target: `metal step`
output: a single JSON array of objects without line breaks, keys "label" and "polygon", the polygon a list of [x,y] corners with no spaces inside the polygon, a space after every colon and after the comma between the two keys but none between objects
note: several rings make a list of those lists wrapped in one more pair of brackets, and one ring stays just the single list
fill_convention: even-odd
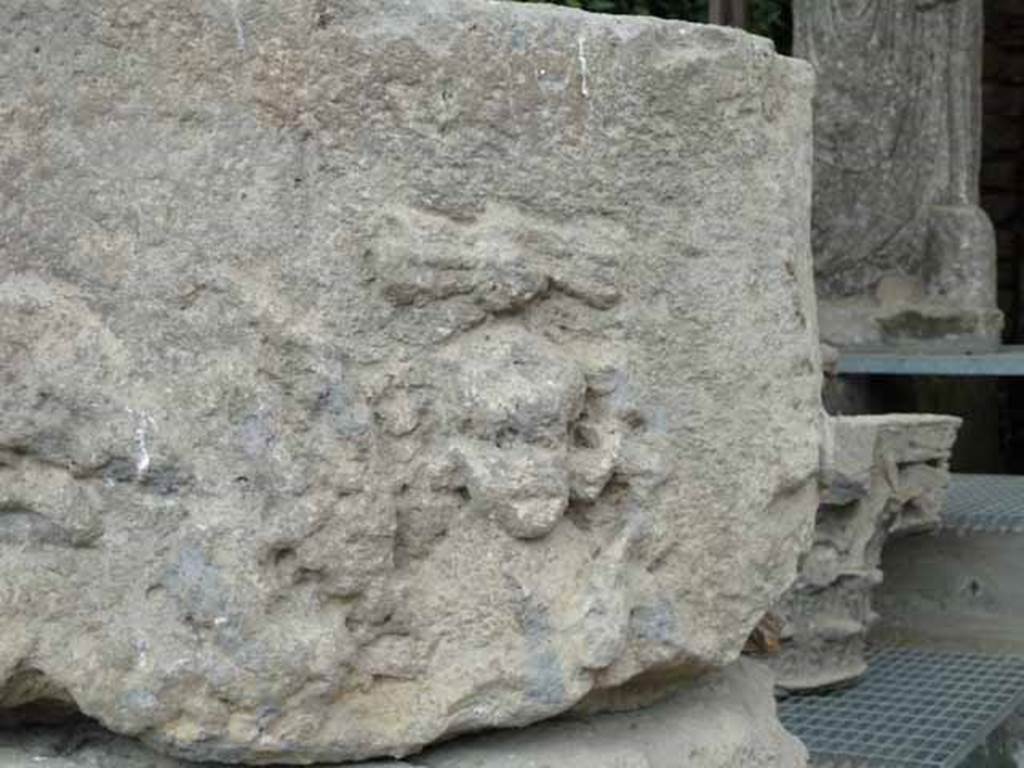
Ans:
[{"label": "metal step", "polygon": [[932,376],[967,377],[1013,377],[1024,376],[1024,346],[1003,346],[993,352],[952,353],[897,351],[841,350],[837,366],[837,373],[845,375]]},{"label": "metal step", "polygon": [[1024,701],[1024,658],[889,647],[875,649],[869,654],[869,671],[852,687],[817,694],[789,696],[779,702],[779,716],[786,728],[804,742],[810,752],[813,766],[882,766],[896,768],[958,768]]},{"label": "metal step", "polygon": [[949,492],[942,513],[942,527],[963,532],[1024,533],[1024,476],[972,474],[953,474],[951,478]]}]

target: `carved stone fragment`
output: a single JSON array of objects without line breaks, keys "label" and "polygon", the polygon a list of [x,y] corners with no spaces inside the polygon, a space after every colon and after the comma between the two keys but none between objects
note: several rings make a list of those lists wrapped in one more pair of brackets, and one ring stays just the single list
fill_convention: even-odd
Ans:
[{"label": "carved stone fragment", "polygon": [[203,3],[0,2],[0,444],[0,692],[33,679],[36,691],[180,758],[270,764],[401,756],[462,732],[533,724],[650,674],[682,679],[731,663],[762,612],[790,585],[816,509],[820,370],[809,245],[811,78],[807,64],[775,55],[767,42],[734,30],[476,0],[316,0]]},{"label": "carved stone fragment", "polygon": [[779,652],[768,656],[779,686],[791,690],[815,689],[849,683],[865,671],[864,642],[867,631],[876,618],[871,606],[872,592],[884,577],[879,567],[883,546],[889,537],[936,527],[949,482],[948,462],[961,419],[949,416],[899,414],[895,415],[836,417],[830,418],[834,449],[827,455],[823,473],[823,489],[812,549],[802,558],[797,581],[772,612],[781,619]]}]

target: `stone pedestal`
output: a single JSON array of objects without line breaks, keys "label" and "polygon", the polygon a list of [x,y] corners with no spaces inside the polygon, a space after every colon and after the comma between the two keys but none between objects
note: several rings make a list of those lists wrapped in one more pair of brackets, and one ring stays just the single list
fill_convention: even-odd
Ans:
[{"label": "stone pedestal", "polygon": [[[386,761],[327,766],[321,768],[652,768],[806,768],[808,755],[803,745],[781,727],[776,714],[771,673],[755,662],[745,659],[690,683],[662,702],[643,710],[613,714],[564,718],[521,729],[499,731],[455,740],[398,762]],[[114,735],[90,724],[69,728],[44,728],[0,733],[0,764],[5,768],[189,768],[198,766],[156,754],[134,741]]]}]

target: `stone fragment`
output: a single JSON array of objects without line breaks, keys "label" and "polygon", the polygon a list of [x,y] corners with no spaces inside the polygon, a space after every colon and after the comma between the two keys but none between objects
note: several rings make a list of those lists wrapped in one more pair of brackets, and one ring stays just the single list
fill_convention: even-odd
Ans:
[{"label": "stone fragment", "polygon": [[975,0],[924,2],[917,0],[795,0],[795,54],[812,62],[818,75],[815,103],[815,185],[813,243],[822,339],[839,347],[866,345],[979,348],[997,345],[1003,320],[996,307],[995,239],[992,224],[978,205],[981,129],[982,3]]},{"label": "stone fragment", "polygon": [[782,620],[778,653],[767,656],[776,674],[778,686],[791,690],[817,689],[850,682],[865,671],[864,638],[876,617],[872,608],[872,592],[884,578],[880,566],[883,545],[890,536],[935,528],[949,482],[948,462],[961,419],[949,416],[898,414],[900,415],[831,417],[833,443],[823,469],[823,487],[813,547],[801,560],[798,579],[772,612]]},{"label": "stone fragment", "polygon": [[56,0],[0,4],[0,382],[0,701],[16,690],[15,707],[57,701],[180,758],[269,765],[401,756],[467,731],[533,724],[648,675],[689,676],[733,662],[751,628],[794,579],[798,555],[810,541],[817,491],[820,368],[810,258],[810,67],[737,30],[477,0],[319,0],[189,3]]}]

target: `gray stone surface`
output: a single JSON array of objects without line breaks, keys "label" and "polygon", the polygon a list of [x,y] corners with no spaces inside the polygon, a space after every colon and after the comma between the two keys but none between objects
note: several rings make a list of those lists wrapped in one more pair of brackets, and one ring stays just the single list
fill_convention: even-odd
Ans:
[{"label": "gray stone surface", "polygon": [[0,3],[0,317],[0,698],[7,707],[64,699],[110,728],[185,758],[262,763],[400,756],[460,732],[533,723],[578,705],[609,706],[616,688],[647,672],[679,676],[731,663],[760,614],[790,585],[816,509],[820,368],[809,252],[811,79],[806,63],[775,56],[767,42],[732,30],[499,3],[400,0],[82,3]]},{"label": "gray stone surface", "polygon": [[880,621],[872,628],[872,637],[881,641],[912,644],[943,649],[963,649],[985,653],[1024,656],[1024,567],[1021,556],[1024,534],[987,531],[944,529],[938,533],[904,538],[890,543],[885,549],[881,563],[887,577],[875,596]]},{"label": "gray stone surface", "polygon": [[896,415],[837,417],[831,419],[831,447],[824,462],[822,501],[815,529],[815,543],[802,559],[797,582],[772,612],[782,623],[780,652],[769,658],[779,686],[793,691],[820,688],[850,682],[865,671],[864,640],[876,618],[871,596],[884,577],[880,567],[883,545],[892,536],[936,528],[949,482],[949,459],[961,420],[950,416],[902,414]]},{"label": "gray stone surface", "polygon": [[[410,758],[409,762],[380,762],[348,764],[352,768],[804,768],[807,758],[805,747],[781,727],[776,716],[771,673],[746,658],[720,672],[713,672],[650,708],[639,711],[550,721],[518,730],[500,731],[456,740]],[[0,764],[6,768],[186,768],[197,765],[154,754],[138,743],[92,726],[40,729],[16,734],[0,732]]]},{"label": "gray stone surface", "polygon": [[982,3],[975,0],[795,0],[795,54],[811,61],[816,68],[814,253],[823,339],[838,346],[889,345],[983,347],[997,344],[1003,318],[996,309],[995,240],[992,225],[977,203],[981,132]]}]

